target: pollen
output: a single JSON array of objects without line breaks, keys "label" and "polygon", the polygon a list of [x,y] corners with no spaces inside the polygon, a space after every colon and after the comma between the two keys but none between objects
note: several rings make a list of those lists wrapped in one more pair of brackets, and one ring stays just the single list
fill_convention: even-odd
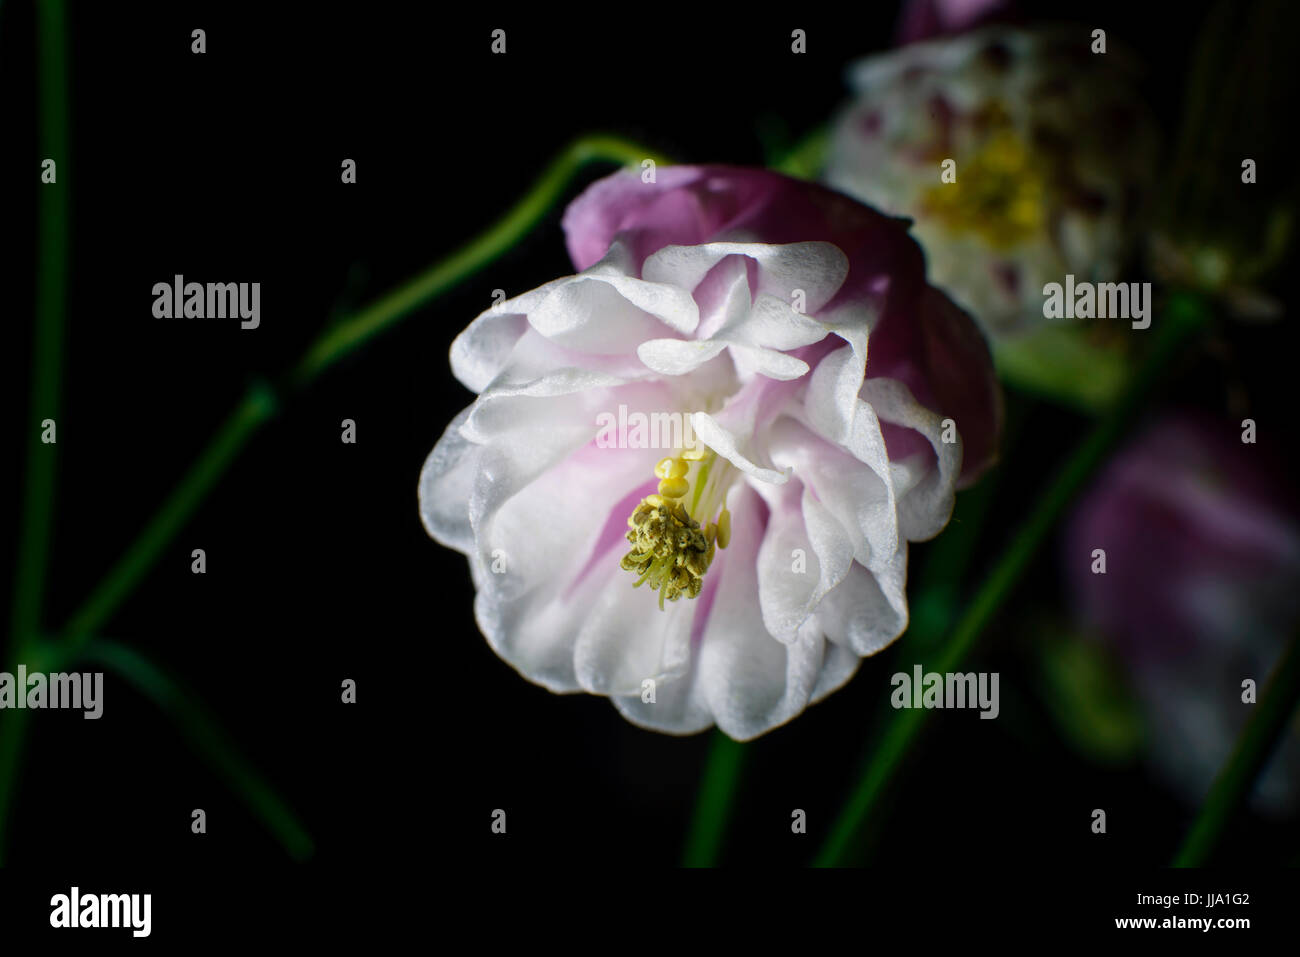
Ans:
[{"label": "pollen", "polygon": [[730,536],[730,513],[723,507],[718,524],[711,522],[703,526],[691,516],[682,500],[690,492],[691,484],[687,477],[691,460],[681,457],[663,459],[655,468],[655,474],[660,480],[657,494],[649,495],[639,503],[628,520],[629,531],[626,536],[633,548],[620,561],[620,567],[639,576],[633,587],[647,584],[659,593],[659,605],[662,610],[665,601],[678,601],[683,595],[693,599],[699,595],[704,577],[712,562],[716,547],[725,548]]},{"label": "pollen", "polygon": [[1010,127],[995,116],[990,121],[994,129],[985,139],[980,149],[959,165],[957,182],[935,185],[923,197],[924,210],[955,233],[972,232],[997,249],[1010,248],[1037,235],[1046,222],[1046,206],[1049,185],[1034,153]]}]

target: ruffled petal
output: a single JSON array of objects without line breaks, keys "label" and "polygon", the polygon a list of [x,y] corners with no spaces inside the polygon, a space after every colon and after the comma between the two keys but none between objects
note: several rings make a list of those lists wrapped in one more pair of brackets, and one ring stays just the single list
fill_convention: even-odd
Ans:
[{"label": "ruffled petal", "polygon": [[774,638],[765,628],[760,611],[753,599],[758,587],[756,559],[761,537],[761,503],[755,491],[743,487],[732,502],[734,538],[726,553],[706,632],[700,644],[699,677],[702,692],[720,729],[736,740],[749,740],[793,718],[806,707],[821,671],[825,643],[821,636],[806,631],[788,646]]},{"label": "ruffled petal", "polygon": [[[891,449],[892,475],[896,498],[900,534],[912,541],[928,540],[938,534],[950,518],[955,501],[956,482],[961,470],[962,454],[961,436],[957,434],[951,442],[944,441],[944,417],[920,404],[903,383],[887,379],[869,379],[863,384],[861,395],[882,421],[912,432],[926,441],[918,449],[902,458]],[[909,438],[906,431],[895,432],[901,442]]]}]

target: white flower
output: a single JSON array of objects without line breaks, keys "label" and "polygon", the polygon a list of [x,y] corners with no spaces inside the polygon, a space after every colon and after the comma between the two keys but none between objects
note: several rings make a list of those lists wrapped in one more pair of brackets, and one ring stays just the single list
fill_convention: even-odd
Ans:
[{"label": "white flower", "polygon": [[[983,461],[991,450],[1000,409],[986,352],[968,319],[921,281],[919,255],[900,225],[815,186],[764,173],[715,167],[661,169],[656,185],[622,173],[596,184],[570,207],[565,223],[580,272],[493,307],[475,319],[451,347],[453,372],[478,398],[452,422],[426,462],[420,478],[420,510],[429,534],[471,560],[477,621],[494,650],[528,678],[554,691],[606,694],[632,723],[672,733],[692,733],[716,724],[735,739],[750,739],[784,722],[850,679],[861,658],[884,647],[905,629],[907,542],[934,536],[947,522],[962,467],[962,444],[934,404],[946,402],[960,432],[973,431]],[[681,423],[675,446],[656,449],[609,441],[609,423]],[[805,241],[755,242],[767,236],[807,236]],[[880,341],[880,375],[863,377],[873,366]]]},{"label": "white flower", "polygon": [[914,232],[926,251],[931,276],[997,340],[1025,334],[1043,325],[1043,286],[1072,274],[1080,281],[1113,281],[1133,249],[1142,206],[1154,177],[1156,154],[1154,128],[1135,95],[1130,66],[1118,50],[1094,55],[1088,30],[1025,31],[992,27],[953,37],[914,44],[858,62],[849,76],[856,97],[835,126],[825,182],[885,211],[915,219]]}]

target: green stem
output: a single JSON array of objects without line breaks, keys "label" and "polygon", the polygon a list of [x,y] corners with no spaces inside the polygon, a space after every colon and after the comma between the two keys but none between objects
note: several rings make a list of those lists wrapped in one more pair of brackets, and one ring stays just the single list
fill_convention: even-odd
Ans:
[{"label": "green stem", "polygon": [[728,809],[738,785],[745,747],[719,731],[714,731],[693,818],[685,848],[683,867],[711,867],[715,865],[725,836]]},{"label": "green stem", "polygon": [[[308,349],[290,376],[294,386],[305,386],[345,355],[440,294],[455,286],[517,243],[560,197],[570,180],[584,166],[595,161],[631,163],[647,159],[666,164],[666,159],[637,145],[609,136],[588,136],[574,142],[548,167],[530,191],[494,225],[459,251],[323,333]],[[218,479],[224,473],[253,432],[274,413],[276,402],[267,386],[252,388],[143,532],[74,615],[65,631],[74,644],[100,628],[137,584]]]},{"label": "green stem", "polygon": [[[614,136],[592,135],[578,139],[556,158],[517,205],[466,247],[319,336],[290,375],[291,384],[301,388],[359,345],[473,274],[517,243],[546,213],[580,169],[593,162],[637,164],[648,158],[663,166],[672,162],[659,154]],[[62,660],[69,663],[135,588],[259,426],[273,414],[277,401],[267,386],[252,387],[146,527],[71,618],[61,645]],[[9,719],[0,738],[0,857],[3,861],[5,829],[12,803],[27,721]],[[58,351],[62,335],[48,332],[48,316],[40,313],[36,346],[34,402],[58,394]],[[28,495],[48,496],[53,473],[51,457],[30,467]],[[48,71],[63,63],[62,48],[51,50],[61,35],[53,30],[42,30],[42,57]],[[23,569],[27,537],[19,563],[19,592],[24,596],[38,594],[41,577]],[[56,316],[61,315],[67,267],[52,271],[47,288],[55,290]],[[62,5],[54,2],[40,6],[46,25],[62,30]],[[30,520],[40,519],[48,529],[51,502],[38,500]],[[66,219],[66,206],[51,206],[53,210]],[[31,459],[41,459],[43,445]]]},{"label": "green stem", "polygon": [[[1201,301],[1188,297],[1174,298],[1155,330],[1156,340],[1143,366],[1117,402],[1070,457],[987,578],[949,638],[927,665],[927,670],[943,673],[956,671],[1007,598],[1064,511],[1129,426],[1136,420],[1154,387],[1188,339],[1208,319]],[[842,862],[858,832],[896,772],[930,712],[920,709],[905,709],[894,714],[855,789],[814,862],[816,866],[834,866]]]},{"label": "green stem", "polygon": [[[55,160],[55,182],[38,184],[35,316],[25,484],[19,534],[11,618],[9,656],[14,665],[27,659],[40,626],[50,550],[58,444],[41,442],[41,421],[59,417],[69,250],[69,139],[66,18],[62,0],[47,0],[36,5],[41,157]],[[8,820],[14,797],[13,783],[23,754],[28,714],[19,710],[6,717],[7,734],[0,735],[0,865],[5,859]]]},{"label": "green stem", "polygon": [[219,728],[215,718],[197,699],[146,658],[125,645],[103,639],[95,639],[86,644],[82,653],[85,660],[100,663],[123,677],[171,718],[200,754],[264,824],[292,858],[303,861],[313,853],[313,842],[290,808],[240,754],[237,748]]},{"label": "green stem", "polygon": [[12,611],[12,637],[16,647],[38,632],[49,557],[57,444],[41,442],[41,421],[58,419],[65,321],[69,239],[69,138],[65,18],[62,0],[49,0],[36,6],[40,101],[41,157],[55,160],[56,182],[38,184],[38,234],[31,394],[29,411],[26,477]]},{"label": "green stem", "polygon": [[592,161],[604,161],[627,165],[650,159],[660,166],[669,163],[667,159],[642,147],[614,137],[597,135],[577,139],[549,165],[522,200],[489,229],[456,252],[327,332],[314,343],[291,375],[295,384],[305,383],[370,337],[432,298],[472,275],[505,253],[537,224],[555,204],[578,171]]},{"label": "green stem", "polygon": [[1246,727],[1239,738],[1230,759],[1216,779],[1173,864],[1180,868],[1202,866],[1210,859],[1228,822],[1248,797],[1257,779],[1286,729],[1300,699],[1300,633],[1296,633],[1274,672]]},{"label": "green stem", "polygon": [[66,630],[66,652],[69,662],[91,633],[100,628],[149,570],[161,552],[228,468],[258,426],[274,413],[277,402],[267,386],[253,387],[220,428],[207,447],[151,520],[88,598],[72,616]]}]

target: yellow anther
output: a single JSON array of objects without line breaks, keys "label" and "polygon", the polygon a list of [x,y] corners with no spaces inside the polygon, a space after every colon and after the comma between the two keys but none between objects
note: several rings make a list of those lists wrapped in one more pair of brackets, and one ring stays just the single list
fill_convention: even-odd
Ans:
[{"label": "yellow anther", "polygon": [[658,485],[658,493],[662,496],[673,499],[679,499],[686,494],[689,489],[689,483],[683,478],[665,478],[660,481]]},{"label": "yellow anther", "polygon": [[699,461],[705,458],[708,450],[704,445],[698,443],[695,447],[686,449],[681,455],[681,459],[688,461]]},{"label": "yellow anther", "polygon": [[716,538],[718,547],[724,549],[728,546],[730,540],[731,526],[731,516],[729,510],[724,507],[719,515],[717,525]]},{"label": "yellow anther", "polygon": [[669,458],[660,461],[655,469],[655,474],[658,478],[665,479],[682,478],[687,474],[689,467],[687,462],[679,458]]},{"label": "yellow anther", "polygon": [[707,537],[681,500],[690,489],[690,481],[685,477],[690,468],[682,458],[666,458],[656,466],[655,473],[660,479],[657,493],[645,497],[629,517],[626,537],[632,547],[620,560],[620,567],[637,575],[634,588],[646,583],[658,593],[659,604],[662,609],[665,601],[677,601],[683,596],[693,599],[700,594],[703,580],[713,556],[714,545],[712,528]]}]

